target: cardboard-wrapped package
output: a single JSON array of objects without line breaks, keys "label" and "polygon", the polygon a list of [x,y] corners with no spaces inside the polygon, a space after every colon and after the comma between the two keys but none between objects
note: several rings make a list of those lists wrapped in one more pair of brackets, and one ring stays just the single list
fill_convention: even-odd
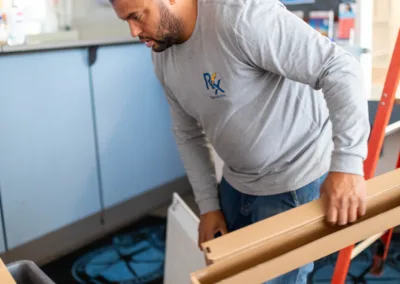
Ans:
[{"label": "cardboard-wrapped package", "polygon": [[1,258],[0,260],[0,283],[3,284],[16,284],[15,280],[13,278],[2,260]]},{"label": "cardboard-wrapped package", "polygon": [[317,260],[346,247],[364,240],[372,236],[396,226],[400,225],[400,169],[398,169],[374,178],[367,181],[367,214],[355,223],[344,226],[331,226],[326,221],[323,199],[319,199],[238,230],[221,237],[205,243],[202,245],[206,258],[211,264],[206,268],[191,274],[192,283],[203,284],[224,283],[241,284],[262,283],[306,264]]}]

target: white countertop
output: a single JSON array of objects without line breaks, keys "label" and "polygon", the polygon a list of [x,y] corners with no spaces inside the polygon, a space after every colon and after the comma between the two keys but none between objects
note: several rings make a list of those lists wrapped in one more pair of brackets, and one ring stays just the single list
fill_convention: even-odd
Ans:
[{"label": "white countertop", "polygon": [[56,49],[69,48],[89,46],[119,44],[141,42],[137,39],[131,38],[107,38],[105,39],[101,39],[93,40],[95,39],[86,40],[82,39],[76,40],[60,41],[40,43],[30,44],[17,45],[13,46],[2,46],[0,52],[3,53],[19,52],[39,50],[45,50]]},{"label": "white countertop", "polygon": [[124,30],[119,32],[107,33],[96,33],[85,31],[75,31],[61,32],[56,34],[52,34],[33,36],[28,36],[25,44],[11,46],[7,45],[0,46],[0,53],[8,53],[32,51],[46,50],[57,49],[72,48],[92,46],[103,45],[123,44],[128,43],[135,43],[140,42],[138,38],[131,37],[129,33]]},{"label": "white countertop", "polygon": [[[140,42],[138,38],[131,37],[128,27],[122,26],[109,27],[109,29],[101,28],[91,28],[84,30],[63,31],[56,34],[46,34],[35,36],[31,36],[27,37],[26,43],[21,45],[9,46],[8,45],[0,46],[0,54],[45,50],[86,47],[91,46],[112,45],[117,44],[136,43]],[[368,101],[379,101],[381,97],[383,89],[383,85],[371,85],[371,95]],[[400,87],[399,85],[396,97],[400,101]]]}]

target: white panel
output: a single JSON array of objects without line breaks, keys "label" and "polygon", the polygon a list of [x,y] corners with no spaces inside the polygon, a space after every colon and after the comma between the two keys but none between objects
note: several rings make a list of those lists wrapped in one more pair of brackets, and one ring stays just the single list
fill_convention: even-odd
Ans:
[{"label": "white panel", "polygon": [[400,121],[391,125],[386,128],[387,132],[382,149],[382,155],[379,160],[377,166],[375,175],[377,176],[386,173],[395,169],[400,149]]},{"label": "white panel", "polygon": [[190,283],[190,274],[193,272],[205,267],[204,255],[198,247],[197,242],[199,220],[181,198],[175,193],[173,197],[173,202],[168,211],[167,234],[166,257],[164,279],[164,284],[186,284]]}]

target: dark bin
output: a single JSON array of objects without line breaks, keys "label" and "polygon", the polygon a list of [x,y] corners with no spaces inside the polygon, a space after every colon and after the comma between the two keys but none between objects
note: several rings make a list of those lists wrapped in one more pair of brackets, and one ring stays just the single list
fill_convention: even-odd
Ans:
[{"label": "dark bin", "polygon": [[55,284],[48,276],[44,274],[36,264],[31,261],[17,261],[7,265],[7,268],[12,276],[18,284]]}]

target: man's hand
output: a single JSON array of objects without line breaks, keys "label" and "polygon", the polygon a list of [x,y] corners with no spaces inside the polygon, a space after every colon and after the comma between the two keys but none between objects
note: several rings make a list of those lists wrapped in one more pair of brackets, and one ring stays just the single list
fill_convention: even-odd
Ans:
[{"label": "man's hand", "polygon": [[218,211],[214,211],[206,213],[200,216],[199,233],[198,245],[201,250],[201,244],[210,240],[214,239],[214,235],[219,232],[223,235],[227,234],[227,228],[224,216],[220,210],[216,210]]},{"label": "man's hand", "polygon": [[326,207],[327,221],[333,225],[344,225],[355,222],[360,217],[366,214],[366,186],[364,177],[358,175],[335,172],[330,172],[321,187],[321,196],[325,201]]}]

